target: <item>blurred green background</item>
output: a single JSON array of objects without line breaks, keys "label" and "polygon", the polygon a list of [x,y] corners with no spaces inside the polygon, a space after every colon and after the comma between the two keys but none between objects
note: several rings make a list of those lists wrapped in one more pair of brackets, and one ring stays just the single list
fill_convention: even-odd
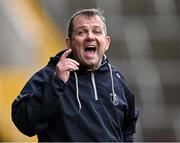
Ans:
[{"label": "blurred green background", "polygon": [[29,138],[20,133],[11,121],[11,105],[13,101],[23,87],[26,81],[38,70],[47,63],[50,57],[60,50],[65,49],[66,26],[71,15],[77,10],[85,8],[100,8],[104,10],[106,15],[108,32],[112,40],[109,51],[107,53],[112,64],[118,67],[124,75],[130,87],[135,94],[137,107],[140,112],[135,140],[142,142],[148,141],[157,142],[155,141],[169,142],[180,141],[180,73],[180,0],[0,0],[0,91],[0,141],[37,141],[36,137]]}]

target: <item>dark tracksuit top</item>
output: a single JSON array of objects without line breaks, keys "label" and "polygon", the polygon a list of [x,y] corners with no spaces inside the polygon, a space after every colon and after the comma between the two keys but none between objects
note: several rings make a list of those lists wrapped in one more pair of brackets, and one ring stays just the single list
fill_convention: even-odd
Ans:
[{"label": "dark tracksuit top", "polygon": [[64,51],[59,53],[49,61],[48,65],[43,68],[32,76],[12,104],[12,119],[17,128],[24,134],[28,136],[38,135],[38,141],[111,141],[134,141],[133,135],[135,132],[135,126],[138,116],[135,107],[134,95],[129,90],[120,72],[110,65],[106,57],[104,56],[101,66],[95,71],[89,71],[85,68],[80,66],[78,71],[70,73],[70,77],[67,83],[65,83],[54,75],[56,65],[60,57]]}]

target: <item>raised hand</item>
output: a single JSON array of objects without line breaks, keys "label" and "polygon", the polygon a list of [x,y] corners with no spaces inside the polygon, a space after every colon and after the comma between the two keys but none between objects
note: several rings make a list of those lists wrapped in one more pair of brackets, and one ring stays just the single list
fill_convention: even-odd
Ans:
[{"label": "raised hand", "polygon": [[56,66],[56,72],[55,72],[57,77],[62,80],[66,83],[68,81],[71,70],[72,71],[78,70],[79,68],[78,69],[79,64],[78,62],[72,59],[68,58],[67,59],[68,55],[73,51],[71,49],[67,49],[69,50],[66,50],[60,58],[59,62],[58,63]]}]

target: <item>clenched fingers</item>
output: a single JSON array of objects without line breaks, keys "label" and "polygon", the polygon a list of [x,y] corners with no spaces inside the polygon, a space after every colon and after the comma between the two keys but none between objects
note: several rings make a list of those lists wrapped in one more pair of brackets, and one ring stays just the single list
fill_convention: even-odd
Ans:
[{"label": "clenched fingers", "polygon": [[69,58],[68,59],[68,55],[73,51],[70,49],[69,49],[65,51],[60,58],[60,59],[57,65],[57,69],[59,72],[63,72],[68,71],[66,72],[71,71],[78,70],[79,68],[78,69],[79,64],[76,60]]},{"label": "clenched fingers", "polygon": [[59,61],[59,64],[58,62],[57,67],[60,69],[58,70],[62,72],[65,71],[72,71],[80,69],[78,68],[79,64],[78,62],[72,59],[68,59],[70,58],[66,59],[63,61]]},{"label": "clenched fingers", "polygon": [[71,71],[75,71],[79,69],[79,67],[78,69],[79,63],[73,59],[69,58],[67,58],[69,54],[70,54],[72,50],[70,49],[69,49],[65,51],[62,55],[57,65],[56,66],[56,76],[57,76],[66,83],[69,78],[69,76]]}]

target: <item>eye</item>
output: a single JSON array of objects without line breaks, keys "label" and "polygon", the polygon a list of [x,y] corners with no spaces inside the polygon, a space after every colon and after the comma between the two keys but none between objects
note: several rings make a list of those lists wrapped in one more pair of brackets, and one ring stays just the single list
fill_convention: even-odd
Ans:
[{"label": "eye", "polygon": [[82,31],[79,31],[78,30],[77,35],[81,35],[85,32]]},{"label": "eye", "polygon": [[100,29],[95,29],[94,28],[93,33],[97,35],[102,34],[102,30]]},{"label": "eye", "polygon": [[83,36],[85,34],[85,30],[77,30],[76,34],[79,36]]}]

